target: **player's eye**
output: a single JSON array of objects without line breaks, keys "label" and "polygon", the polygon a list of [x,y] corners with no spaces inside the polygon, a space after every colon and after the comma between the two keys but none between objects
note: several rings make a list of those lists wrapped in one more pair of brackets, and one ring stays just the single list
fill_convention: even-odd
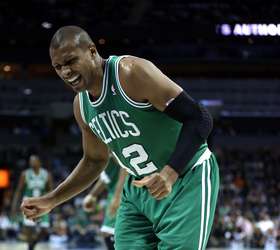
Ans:
[{"label": "player's eye", "polygon": [[55,70],[60,70],[61,69],[61,65],[56,65],[54,66]]},{"label": "player's eye", "polygon": [[74,64],[77,60],[77,58],[73,58],[69,60],[69,62],[68,60],[66,64],[69,65],[70,65]]}]

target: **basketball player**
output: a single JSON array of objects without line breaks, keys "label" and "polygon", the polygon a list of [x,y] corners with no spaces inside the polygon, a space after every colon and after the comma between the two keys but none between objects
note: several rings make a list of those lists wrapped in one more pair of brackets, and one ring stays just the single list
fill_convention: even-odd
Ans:
[{"label": "basketball player", "polygon": [[126,171],[124,169],[120,169],[112,157],[111,157],[107,166],[106,169],[102,172],[98,181],[94,186],[88,195],[84,198],[83,205],[84,210],[89,212],[95,210],[98,197],[107,189],[108,194],[107,197],[107,201],[104,221],[102,226],[100,230],[104,238],[106,246],[107,246],[108,250],[114,250],[114,238],[113,240],[115,223],[116,213],[120,203],[121,194],[126,175]]},{"label": "basketball player", "polygon": [[108,148],[112,151],[119,164],[129,172],[124,188],[115,226],[115,249],[122,249],[163,249],[182,250],[205,249],[213,221],[219,185],[218,166],[215,157],[207,147],[206,140],[212,128],[212,118],[205,108],[194,100],[179,86],[165,75],[152,63],[144,59],[131,56],[111,56],[105,60],[99,55],[95,45],[84,30],[75,26],[67,26],[59,29],[51,40],[50,53],[52,64],[58,74],[77,94],[74,100],[74,114],[82,132],[84,155],[71,174],[53,191],[41,197],[24,200],[22,204],[23,213],[31,220],[51,211],[55,207],[84,190],[98,177],[105,167],[108,157]]},{"label": "basketball player", "polygon": [[[31,155],[29,159],[29,168],[22,172],[17,186],[12,205],[12,216],[16,215],[17,206],[19,198],[23,192],[23,198],[32,197],[38,197],[49,191],[53,189],[52,178],[48,171],[41,167],[41,163],[40,158],[36,155]],[[33,221],[26,218],[23,218],[22,234],[21,235],[23,240],[25,240],[28,244],[28,249],[33,250],[37,242],[47,236],[50,225],[49,217],[46,213],[45,215],[38,219],[38,227]]]}]

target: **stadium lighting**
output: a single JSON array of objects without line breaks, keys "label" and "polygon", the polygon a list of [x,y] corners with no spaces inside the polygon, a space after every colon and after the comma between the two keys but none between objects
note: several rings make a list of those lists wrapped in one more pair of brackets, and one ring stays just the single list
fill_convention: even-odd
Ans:
[{"label": "stadium lighting", "polygon": [[107,41],[103,38],[100,38],[98,41],[98,42],[100,45],[104,45],[106,42]]},{"label": "stadium lighting", "polygon": [[5,65],[3,68],[4,71],[6,72],[10,72],[11,70],[11,66],[9,65]]},{"label": "stadium lighting", "polygon": [[27,88],[23,90],[23,93],[26,95],[31,95],[32,94],[32,90],[33,89]]},{"label": "stadium lighting", "polygon": [[236,36],[280,36],[280,24],[275,24],[271,23],[267,24],[247,23],[238,23],[236,24],[225,24],[217,25],[217,33],[222,35],[223,36],[231,36],[229,35]]},{"label": "stadium lighting", "polygon": [[52,28],[52,24],[48,22],[43,22],[41,25],[43,28],[48,29]]}]

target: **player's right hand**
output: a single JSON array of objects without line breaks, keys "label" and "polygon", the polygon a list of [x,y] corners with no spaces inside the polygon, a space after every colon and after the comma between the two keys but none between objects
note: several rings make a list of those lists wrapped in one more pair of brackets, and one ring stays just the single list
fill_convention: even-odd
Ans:
[{"label": "player's right hand", "polygon": [[153,173],[150,175],[146,176],[140,180],[134,180],[133,183],[136,187],[141,188],[145,186],[148,190],[149,192],[155,199],[160,200],[168,196],[172,191],[172,187],[178,178],[178,173],[168,165],[167,165],[158,173]]},{"label": "player's right hand", "polygon": [[97,201],[96,197],[95,197],[90,194],[89,194],[84,198],[83,203],[83,209],[87,212],[91,212],[95,210],[96,206],[96,201]]},{"label": "player's right hand", "polygon": [[22,201],[21,208],[21,209],[23,213],[26,218],[34,221],[37,218],[41,216],[50,212],[54,207],[55,206],[51,199],[47,196],[41,196],[43,197],[30,198],[26,198]]}]

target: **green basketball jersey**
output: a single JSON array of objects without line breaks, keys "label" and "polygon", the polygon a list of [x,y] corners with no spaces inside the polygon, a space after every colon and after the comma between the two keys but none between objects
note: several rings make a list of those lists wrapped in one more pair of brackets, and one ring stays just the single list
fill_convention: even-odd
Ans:
[{"label": "green basketball jersey", "polygon": [[106,168],[102,173],[100,177],[107,185],[108,193],[113,193],[115,192],[115,188],[118,181],[119,175],[119,171],[120,169],[118,165],[113,159],[112,157],[111,157],[108,163]]},{"label": "green basketball jersey", "polygon": [[25,171],[25,181],[24,196],[27,197],[36,197],[40,196],[46,192],[46,187],[48,179],[48,173],[45,169],[41,168],[40,169],[38,176],[31,167]]},{"label": "green basketball jersey", "polygon": [[[103,87],[100,97],[95,101],[91,100],[87,91],[79,93],[80,109],[83,120],[91,129],[111,150],[121,166],[127,169],[130,174],[137,176],[144,176],[160,170],[165,166],[175,148],[182,124],[169,117],[164,113],[157,110],[149,103],[140,103],[135,101],[128,97],[122,88],[119,80],[118,71],[119,60],[124,57],[110,56],[107,60],[105,66],[103,80]],[[207,144],[203,144],[195,156],[187,166],[191,166],[203,152]]]}]

